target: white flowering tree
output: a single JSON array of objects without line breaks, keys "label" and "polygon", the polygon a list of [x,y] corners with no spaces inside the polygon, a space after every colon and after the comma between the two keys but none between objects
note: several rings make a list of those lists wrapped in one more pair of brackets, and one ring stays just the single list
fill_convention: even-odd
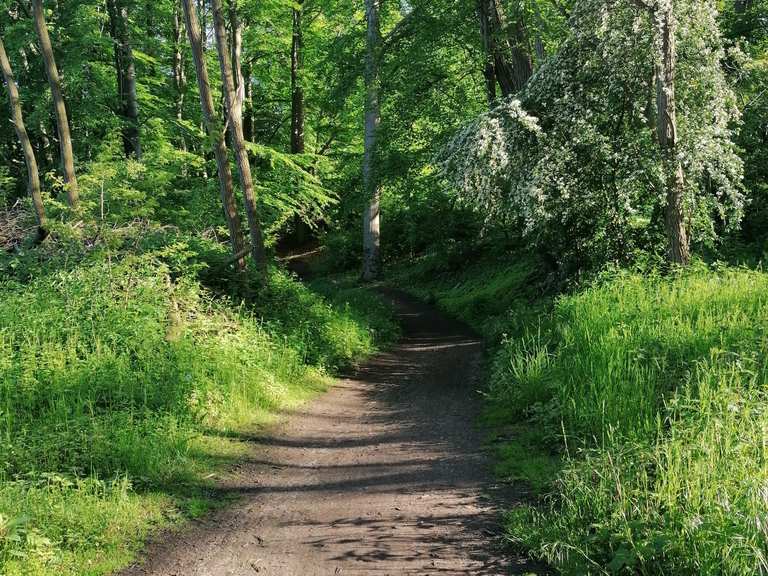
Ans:
[{"label": "white flowering tree", "polygon": [[[519,94],[504,101],[459,132],[439,157],[444,174],[463,202],[482,212],[489,223],[513,226],[561,264],[595,265],[608,260],[629,261],[637,250],[665,246],[671,260],[686,263],[688,237],[698,244],[714,240],[721,228],[739,223],[744,202],[741,186],[742,165],[732,140],[739,114],[722,70],[723,48],[717,24],[715,1],[705,0],[633,0],[579,0],[571,13],[569,37]],[[676,239],[670,232],[670,217],[678,227]]]}]

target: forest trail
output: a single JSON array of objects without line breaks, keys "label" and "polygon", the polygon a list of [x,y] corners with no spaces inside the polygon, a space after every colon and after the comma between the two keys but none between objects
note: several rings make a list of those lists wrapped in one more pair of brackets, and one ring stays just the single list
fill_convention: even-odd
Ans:
[{"label": "forest trail", "polygon": [[167,534],[150,545],[144,563],[124,571],[122,576],[237,576],[257,574],[275,576],[375,575],[489,575],[543,573],[521,559],[512,558],[496,549],[493,537],[500,531],[488,460],[482,449],[483,436],[476,423],[480,405],[478,376],[483,353],[481,341],[460,323],[444,318],[435,309],[394,291],[386,296],[394,301],[404,337],[386,353],[378,355],[322,397],[287,418],[286,423],[268,435],[249,437],[254,450],[223,484],[223,491],[242,497],[233,505],[179,533]]}]

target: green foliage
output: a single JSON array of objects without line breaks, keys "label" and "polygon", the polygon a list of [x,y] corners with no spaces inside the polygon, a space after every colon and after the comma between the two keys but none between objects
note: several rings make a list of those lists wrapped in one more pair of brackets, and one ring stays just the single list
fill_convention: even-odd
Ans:
[{"label": "green foliage", "polygon": [[459,244],[448,250],[432,252],[414,261],[402,265],[391,272],[392,281],[426,300],[433,301],[448,313],[466,322],[493,343],[499,342],[505,335],[517,335],[528,327],[547,306],[547,296],[551,289],[545,282],[547,278],[545,270],[536,259],[523,253],[497,254],[482,243],[471,248]]},{"label": "green foliage", "polygon": [[[519,507],[508,518],[509,539],[569,573],[759,574],[766,569],[764,520],[768,507],[764,488],[768,475],[768,467],[764,452],[767,401],[762,385],[768,377],[765,333],[768,279],[764,273],[732,269],[711,272],[703,269],[667,279],[621,273],[577,294],[558,299],[549,328],[531,339],[506,342],[496,359],[490,401],[495,404],[510,404],[553,438],[564,431],[565,468],[550,485],[551,495],[541,507]],[[532,478],[541,486],[540,475]]]},{"label": "green foliage", "polygon": [[[182,244],[170,244],[163,250],[115,260],[92,258],[78,265],[43,274],[26,285],[7,280],[0,289],[0,509],[7,533],[0,541],[0,561],[6,574],[77,574],[90,564],[89,573],[106,573],[124,563],[150,525],[167,522],[166,513],[182,505],[184,495],[200,484],[202,473],[214,467],[213,454],[223,455],[226,462],[238,453],[219,437],[264,421],[278,409],[293,406],[330,385],[326,370],[346,366],[374,350],[377,340],[393,333],[382,304],[361,313],[355,311],[355,293],[338,293],[335,307],[282,272],[272,271],[269,282],[247,301],[239,305],[202,287],[193,274],[179,274],[177,264],[197,254]],[[367,328],[365,320],[376,318],[376,330]]]},{"label": "green foliage", "polygon": [[[654,19],[630,1],[609,6],[602,0],[577,1],[569,21],[569,34],[558,51],[540,68],[521,93],[509,98],[459,132],[441,155],[444,172],[462,200],[480,212],[492,226],[509,225],[566,269],[595,269],[607,262],[627,263],[636,260],[640,251],[663,251],[663,210],[667,198],[662,156],[656,138],[654,67],[658,59]],[[737,225],[743,213],[742,164],[734,144],[733,122],[739,119],[734,97],[720,65],[724,55],[713,2],[684,0],[673,2],[678,23],[676,85],[678,120],[679,157],[685,169],[686,189],[685,203],[690,234],[699,245],[712,245],[725,227]]]}]

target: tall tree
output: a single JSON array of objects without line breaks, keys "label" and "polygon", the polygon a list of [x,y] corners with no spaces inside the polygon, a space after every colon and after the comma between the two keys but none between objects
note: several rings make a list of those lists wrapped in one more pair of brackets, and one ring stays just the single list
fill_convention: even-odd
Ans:
[{"label": "tall tree", "polygon": [[38,239],[43,240],[47,235],[47,220],[44,206],[42,200],[39,173],[35,154],[24,123],[21,103],[17,86],[10,62],[6,53],[2,37],[0,37],[0,70],[3,76],[9,98],[13,124],[25,158],[28,176],[28,187],[38,224]]},{"label": "tall tree", "polygon": [[484,74],[486,79],[488,97],[491,102],[495,101],[497,81],[504,97],[518,92],[524,88],[533,73],[533,65],[522,15],[516,14],[513,22],[509,23],[503,6],[500,0],[478,0],[478,9],[481,37],[486,59]]},{"label": "tall tree", "polygon": [[660,0],[652,4],[645,0],[634,0],[634,4],[649,13],[656,30],[656,45],[658,52],[656,56],[656,130],[658,143],[663,157],[665,183],[666,189],[665,226],[667,238],[667,254],[670,261],[677,264],[686,265],[690,259],[690,243],[685,223],[684,201],[685,185],[685,176],[678,152],[677,108],[675,82],[677,59],[677,26],[673,0]]},{"label": "tall tree", "polygon": [[126,156],[141,159],[141,150],[139,120],[139,112],[135,63],[129,35],[129,18],[126,0],[107,0],[111,34],[115,45],[115,65],[117,77],[117,88],[121,113],[124,122],[123,131],[124,148]]},{"label": "tall tree", "polygon": [[52,46],[44,14],[43,0],[32,0],[34,25],[38,38],[52,97],[57,124],[63,173],[68,202],[71,208],[77,209],[79,201],[79,190],[74,165],[74,156],[72,146],[70,128],[58,70],[55,60]]},{"label": "tall tree", "polygon": [[239,103],[241,110],[245,99],[245,85],[242,67],[243,29],[243,25],[239,15],[238,0],[230,0],[229,5],[229,13],[231,40],[230,44],[231,48],[231,63],[234,82],[236,93],[236,97]]},{"label": "tall tree", "polygon": [[477,5],[480,27],[480,31],[485,61],[484,68],[484,75],[486,82],[486,90],[489,106],[493,106],[497,96],[496,85],[497,81],[495,67],[495,43],[491,23],[488,0],[478,0]]},{"label": "tall tree", "polygon": [[668,255],[672,262],[685,265],[690,259],[690,247],[684,219],[684,200],[685,178],[681,161],[678,154],[677,109],[675,95],[675,74],[677,61],[676,34],[677,27],[672,0],[669,0],[656,9],[661,13],[656,17],[661,52],[657,60],[657,126],[659,144],[664,155],[667,188],[665,218],[668,246]]},{"label": "tall tree", "polygon": [[216,159],[219,178],[221,198],[230,235],[230,239],[237,266],[241,270],[245,268],[245,258],[244,241],[241,228],[240,218],[238,213],[234,195],[232,175],[227,155],[223,126],[216,116],[204,54],[201,28],[197,15],[194,0],[182,0],[186,26],[192,54],[195,65],[204,123],[213,147],[213,151]]},{"label": "tall tree", "polygon": [[266,268],[266,260],[262,228],[258,217],[253,183],[249,160],[243,133],[241,100],[237,97],[228,46],[224,15],[221,0],[211,0],[216,40],[223,84],[224,97],[228,114],[228,123],[230,136],[234,147],[249,226],[252,256],[258,267],[262,269]]},{"label": "tall tree", "polygon": [[305,147],[304,124],[304,94],[301,74],[303,65],[303,33],[302,26],[303,0],[297,0],[292,9],[292,38],[291,61],[291,153],[304,153]]},{"label": "tall tree", "polygon": [[369,281],[379,277],[381,264],[380,245],[380,188],[377,167],[377,139],[380,122],[380,63],[382,47],[382,40],[380,28],[380,0],[365,0],[367,27],[367,47],[365,69],[365,86],[366,90],[365,107],[365,121],[363,171],[363,186],[368,205],[363,214],[363,279]]},{"label": "tall tree", "polygon": [[184,102],[186,94],[187,81],[182,50],[183,36],[179,4],[179,0],[174,0],[173,17],[173,73],[175,93],[175,101],[176,119],[181,131],[180,140],[180,145],[182,150],[187,151],[186,140],[183,134],[183,129],[180,125],[183,120]]}]

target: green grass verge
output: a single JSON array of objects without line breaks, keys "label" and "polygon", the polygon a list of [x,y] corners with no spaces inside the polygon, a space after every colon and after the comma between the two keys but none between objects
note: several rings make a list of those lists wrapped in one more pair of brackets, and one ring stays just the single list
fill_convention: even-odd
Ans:
[{"label": "green grass verge", "polygon": [[495,425],[497,472],[502,479],[527,483],[537,497],[507,513],[508,542],[558,568],[564,574],[709,574],[743,576],[768,573],[768,370],[768,274],[748,269],[696,267],[676,275],[612,273],[569,295],[541,300],[531,293],[537,286],[536,268],[518,259],[509,265],[485,259],[458,272],[440,271],[440,263],[420,263],[397,274],[398,284],[413,282],[413,291],[436,301],[443,309],[467,321],[488,337],[493,349],[489,378],[487,418]]},{"label": "green grass verge", "polygon": [[214,294],[193,276],[181,274],[164,253],[116,259],[98,259],[44,274],[26,283],[0,283],[0,573],[7,575],[97,575],[109,573],[129,562],[149,532],[201,514],[215,504],[209,490],[217,475],[248,450],[233,434],[268,422],[332,385],[331,373],[358,362],[396,332],[390,312],[371,295],[351,288],[326,299],[281,271],[271,270],[269,281],[243,301]]}]

